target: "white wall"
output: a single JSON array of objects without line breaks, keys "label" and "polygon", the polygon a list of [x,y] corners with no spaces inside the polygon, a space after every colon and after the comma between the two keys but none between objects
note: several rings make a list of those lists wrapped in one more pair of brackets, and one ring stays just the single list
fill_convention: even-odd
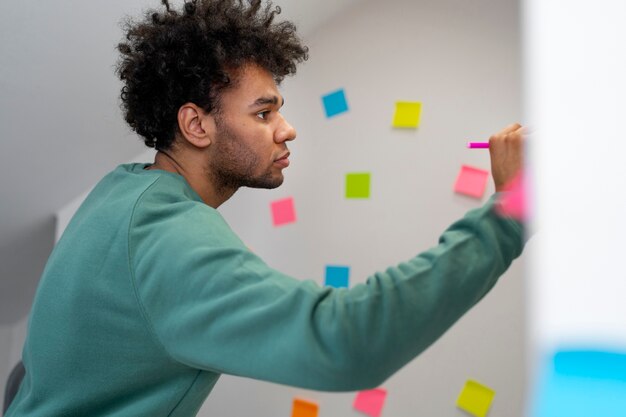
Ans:
[{"label": "white wall", "polygon": [[[311,60],[302,66],[297,77],[286,81],[283,90],[287,103],[283,112],[300,133],[291,145],[292,155],[284,186],[276,190],[242,190],[220,210],[243,239],[270,264],[297,277],[314,279],[322,284],[325,264],[350,264],[352,283],[363,282],[371,273],[408,258],[435,244],[442,230],[469,209],[481,203],[452,193],[452,186],[462,163],[489,169],[488,153],[464,149],[467,139],[480,139],[521,118],[521,93],[518,14],[516,0],[427,0],[419,2],[395,0],[385,2],[365,1],[306,37],[311,48]],[[525,363],[525,293],[521,262],[516,263],[490,295],[421,356],[383,385],[390,392],[384,416],[434,415],[440,417],[466,415],[453,405],[465,379],[476,378],[498,391],[490,416],[522,416],[526,388]],[[354,395],[309,392],[256,381],[223,376],[199,416],[223,417],[247,415],[289,416],[293,394],[319,401],[322,416],[360,416],[351,407]],[[390,126],[395,100],[415,100],[424,102],[422,126],[418,131],[394,131]],[[372,198],[367,201],[346,201],[343,196],[344,174],[355,170],[372,172]],[[298,223],[274,230],[269,219],[269,202],[285,196],[295,197]],[[351,112],[327,121],[321,109],[321,95],[341,87],[345,87]],[[59,224],[66,223],[70,209],[59,213]]]}]

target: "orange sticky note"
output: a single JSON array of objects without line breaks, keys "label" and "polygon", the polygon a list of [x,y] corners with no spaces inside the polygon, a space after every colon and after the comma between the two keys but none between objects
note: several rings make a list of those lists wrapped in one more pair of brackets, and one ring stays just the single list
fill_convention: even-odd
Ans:
[{"label": "orange sticky note", "polygon": [[278,200],[271,203],[271,208],[274,226],[279,226],[295,222],[296,220],[295,207],[293,198],[289,197],[284,199]]},{"label": "orange sticky note", "polygon": [[380,388],[371,390],[367,390],[359,392],[356,397],[353,405],[354,409],[372,417],[379,417],[381,414],[387,394],[387,390]]},{"label": "orange sticky note", "polygon": [[484,170],[464,165],[463,165],[455,183],[454,190],[455,192],[479,199],[483,197],[486,187],[489,175],[489,172]]},{"label": "orange sticky note", "polygon": [[317,417],[318,415],[319,406],[313,402],[301,399],[295,398],[293,402],[293,405],[291,417]]},{"label": "orange sticky note", "polygon": [[495,395],[495,391],[473,380],[468,380],[465,385],[457,400],[457,406],[461,409],[477,417],[485,417],[488,412]]}]

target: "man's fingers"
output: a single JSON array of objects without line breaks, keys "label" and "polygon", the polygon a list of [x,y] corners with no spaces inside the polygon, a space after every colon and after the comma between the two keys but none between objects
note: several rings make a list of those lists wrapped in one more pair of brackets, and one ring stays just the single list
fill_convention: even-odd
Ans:
[{"label": "man's fingers", "polygon": [[524,128],[520,123],[515,123],[506,127],[499,132],[491,136],[489,141],[503,140],[510,134],[524,134]]},{"label": "man's fingers", "polygon": [[499,132],[494,135],[495,136],[504,136],[510,133],[517,131],[522,128],[522,125],[518,123],[514,123],[506,127]]},{"label": "man's fingers", "polygon": [[507,134],[518,130],[523,127],[522,126],[522,125],[518,123],[515,123],[508,126],[501,132]]},{"label": "man's fingers", "polygon": [[506,186],[522,167],[523,163],[523,145],[525,130],[519,123],[515,123],[508,126],[490,138],[490,146],[489,148],[491,161],[492,175],[496,187],[496,191],[503,191]]}]

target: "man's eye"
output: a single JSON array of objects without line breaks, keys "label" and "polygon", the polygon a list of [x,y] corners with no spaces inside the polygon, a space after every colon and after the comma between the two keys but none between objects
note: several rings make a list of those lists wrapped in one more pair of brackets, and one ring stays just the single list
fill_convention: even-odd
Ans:
[{"label": "man's eye", "polygon": [[268,111],[264,111],[257,113],[257,117],[259,117],[261,119],[266,120],[270,112]]}]

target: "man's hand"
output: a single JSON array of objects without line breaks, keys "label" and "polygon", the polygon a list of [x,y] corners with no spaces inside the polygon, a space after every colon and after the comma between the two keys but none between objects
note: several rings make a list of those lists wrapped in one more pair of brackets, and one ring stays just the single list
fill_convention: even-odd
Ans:
[{"label": "man's hand", "polygon": [[523,168],[523,152],[524,130],[518,122],[505,128],[499,132],[491,136],[489,140],[489,149],[491,161],[491,170],[494,181],[496,192],[500,192],[505,190],[505,186],[512,181],[515,176]]}]

